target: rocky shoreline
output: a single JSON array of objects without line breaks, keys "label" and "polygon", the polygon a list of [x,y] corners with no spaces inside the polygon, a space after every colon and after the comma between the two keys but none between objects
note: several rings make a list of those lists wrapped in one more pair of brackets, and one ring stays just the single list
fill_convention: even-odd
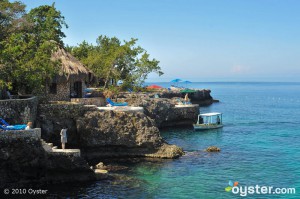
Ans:
[{"label": "rocky shoreline", "polygon": [[149,98],[138,97],[134,98],[129,98],[125,101],[134,106],[143,107],[145,115],[146,115],[155,121],[155,125],[159,128],[174,126],[190,126],[196,122],[199,111],[199,107],[196,103],[195,106],[188,106],[176,107],[176,99],[177,97],[169,99],[167,98],[159,98],[157,99],[153,98]]},{"label": "rocky shoreline", "polygon": [[[63,154],[59,155],[47,152],[43,147],[43,142],[39,139],[35,138],[21,139],[16,136],[15,139],[0,138],[0,157],[1,163],[0,172],[3,177],[0,181],[0,187],[10,184],[31,182],[48,183],[57,183],[73,181],[85,181],[105,178],[106,175],[99,174],[90,168],[88,162],[101,162],[102,159],[113,158],[177,158],[185,154],[180,147],[166,143],[160,135],[159,129],[166,127],[180,125],[190,125],[195,122],[199,113],[199,106],[176,107],[176,100],[178,93],[172,95],[168,94],[160,93],[161,97],[157,99],[150,95],[136,94],[129,94],[119,100],[128,102],[130,106],[138,106],[144,108],[144,112],[108,111],[101,111],[95,106],[86,105],[75,103],[63,102],[40,104],[33,108],[36,112],[32,113],[36,118],[35,123],[42,130],[41,138],[48,143],[53,143],[53,145],[60,146],[60,137],[59,133],[63,126],[68,127],[68,148],[76,148],[81,150],[81,158],[70,154]],[[18,112],[22,117],[23,105]],[[210,96],[204,100],[213,100]]]},{"label": "rocky shoreline", "polygon": [[16,186],[23,186],[29,183],[37,183],[41,184],[45,183],[49,184],[54,183],[94,180],[95,178],[94,172],[90,168],[86,160],[80,157],[64,154],[66,155],[59,155],[48,153],[44,150],[40,137],[33,132],[19,131],[10,132],[1,132],[0,137],[0,187],[4,187],[6,188]]}]

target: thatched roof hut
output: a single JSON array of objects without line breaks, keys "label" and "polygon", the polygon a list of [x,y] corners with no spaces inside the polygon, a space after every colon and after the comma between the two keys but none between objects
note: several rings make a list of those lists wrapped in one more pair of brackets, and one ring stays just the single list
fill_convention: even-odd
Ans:
[{"label": "thatched roof hut", "polygon": [[59,76],[64,76],[68,79],[71,75],[79,76],[77,75],[82,76],[88,75],[92,72],[90,70],[86,68],[83,64],[72,55],[64,49],[60,47],[58,47],[57,51],[52,54],[52,58],[50,58],[54,61],[60,61],[61,63],[61,67],[59,72]]},{"label": "thatched roof hut", "polygon": [[85,67],[82,63],[60,46],[58,46],[56,51],[52,55],[51,60],[60,62],[61,66],[59,70],[57,75],[53,78],[48,88],[48,99],[53,100],[68,100],[73,97],[82,98],[84,95],[85,88],[89,85],[92,77],[92,74],[90,70]]}]

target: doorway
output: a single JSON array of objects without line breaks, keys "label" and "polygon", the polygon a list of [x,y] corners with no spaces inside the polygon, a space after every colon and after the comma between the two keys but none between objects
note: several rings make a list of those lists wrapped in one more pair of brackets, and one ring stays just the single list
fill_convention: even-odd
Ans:
[{"label": "doorway", "polygon": [[81,81],[78,81],[74,82],[73,89],[74,94],[73,92],[73,94],[75,98],[82,98],[82,82]]}]

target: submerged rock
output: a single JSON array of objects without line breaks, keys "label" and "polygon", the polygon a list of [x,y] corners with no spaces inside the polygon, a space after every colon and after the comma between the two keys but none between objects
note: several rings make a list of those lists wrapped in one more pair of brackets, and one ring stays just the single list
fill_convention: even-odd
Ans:
[{"label": "submerged rock", "polygon": [[105,163],[102,162],[98,163],[98,164],[94,166],[96,172],[96,170],[100,170],[115,171],[120,171],[129,169],[128,167],[119,165],[105,165],[103,164]]},{"label": "submerged rock", "polygon": [[99,162],[95,167],[97,169],[106,169],[106,167],[103,162]]},{"label": "submerged rock", "polygon": [[96,177],[96,179],[99,180],[103,180],[108,178],[108,171],[103,169],[96,169],[94,170]]},{"label": "submerged rock", "polygon": [[177,158],[183,155],[184,155],[183,149],[175,145],[164,144],[154,153],[144,155],[147,157],[164,158]]},{"label": "submerged rock", "polygon": [[210,146],[204,151],[209,152],[220,152],[221,150],[221,149],[215,146]]}]

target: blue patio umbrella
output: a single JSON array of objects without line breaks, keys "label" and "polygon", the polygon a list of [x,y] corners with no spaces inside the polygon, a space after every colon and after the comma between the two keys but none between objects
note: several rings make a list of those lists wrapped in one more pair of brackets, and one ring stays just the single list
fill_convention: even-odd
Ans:
[{"label": "blue patio umbrella", "polygon": [[[183,80],[176,78],[178,79],[174,79],[170,81],[173,83],[177,83],[182,81]],[[177,86],[178,86],[178,85],[177,84]]]},{"label": "blue patio umbrella", "polygon": [[173,83],[177,83],[182,81],[183,80],[176,78],[178,79],[174,79],[170,81]]},{"label": "blue patio umbrella", "polygon": [[186,84],[186,88],[188,83],[193,83],[190,81],[184,81],[182,82]]}]

